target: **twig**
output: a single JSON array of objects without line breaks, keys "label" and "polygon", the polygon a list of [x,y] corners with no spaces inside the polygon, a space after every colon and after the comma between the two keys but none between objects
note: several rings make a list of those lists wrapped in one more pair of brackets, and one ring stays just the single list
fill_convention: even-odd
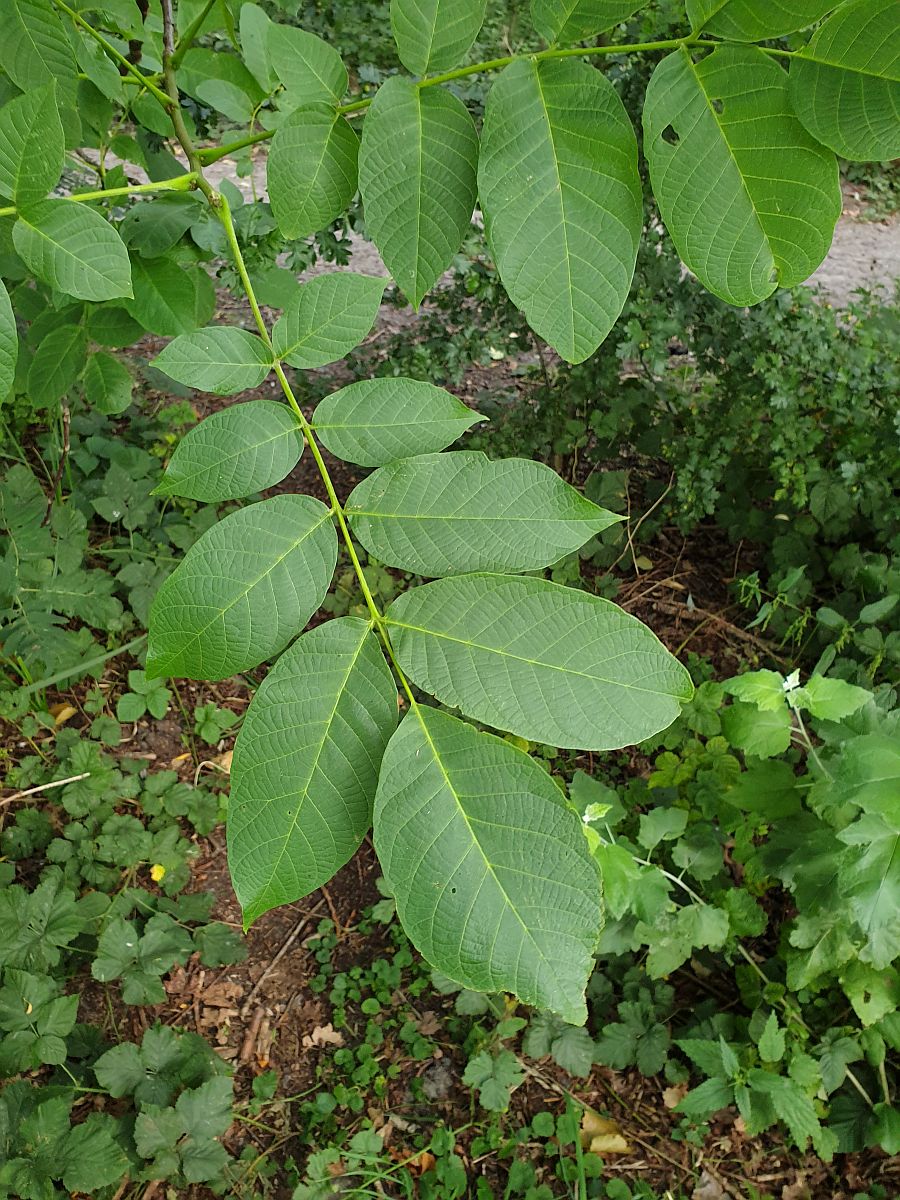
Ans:
[{"label": "twig", "polygon": [[29,796],[53,789],[59,788],[84,779],[90,776],[92,772],[84,772],[77,775],[60,780],[51,782],[20,791],[8,797],[0,799],[0,805],[6,805]]}]

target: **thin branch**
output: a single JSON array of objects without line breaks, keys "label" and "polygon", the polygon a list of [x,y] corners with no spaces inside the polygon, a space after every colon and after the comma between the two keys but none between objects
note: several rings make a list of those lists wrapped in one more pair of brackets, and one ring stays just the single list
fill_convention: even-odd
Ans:
[{"label": "thin branch", "polygon": [[[197,175],[192,170],[170,179],[107,189],[103,189],[73,194],[55,198],[70,202],[81,203],[119,198],[162,191],[189,191],[197,185]],[[0,208],[0,216],[16,216],[17,210],[15,206]]]},{"label": "thin branch", "polygon": [[18,792],[10,796],[0,800],[0,805],[6,805],[27,797],[74,783],[89,777],[92,772],[85,772],[60,780],[51,782]]},{"label": "thin branch", "polygon": [[51,0],[54,5],[69,16],[74,22],[99,44],[107,55],[120,66],[125,69],[163,105],[167,103],[166,94],[147,76],[140,71],[85,19],[62,0]]}]

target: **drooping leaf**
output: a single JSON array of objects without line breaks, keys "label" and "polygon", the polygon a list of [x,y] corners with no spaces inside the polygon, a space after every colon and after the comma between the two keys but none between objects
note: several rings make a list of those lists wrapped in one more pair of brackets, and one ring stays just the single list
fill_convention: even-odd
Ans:
[{"label": "drooping leaf", "polygon": [[13,232],[13,242],[21,258],[39,279],[62,292],[80,299],[96,301],[132,296],[131,273],[127,250],[113,227],[100,215],[85,204],[61,200],[44,200],[19,213]]},{"label": "drooping leaf", "polygon": [[477,422],[485,419],[443,389],[412,379],[391,377],[359,381],[331,394],[320,402],[314,413],[313,424],[317,436],[332,453],[346,461],[369,467],[382,466],[400,459],[442,450]]},{"label": "drooping leaf", "polygon": [[199,331],[178,336],[153,360],[153,364],[173,379],[190,387],[220,395],[229,395],[260,385],[271,370],[272,353],[259,337],[237,327],[212,326]]},{"label": "drooping leaf", "polygon": [[13,386],[18,355],[18,333],[15,318],[7,290],[2,280],[0,280],[0,403],[7,397]]},{"label": "drooping leaf", "polygon": [[483,24],[486,8],[486,0],[391,0],[390,11],[391,27],[401,63],[413,74],[421,76],[446,71],[459,64],[474,42]]},{"label": "drooping leaf", "polygon": [[269,52],[274,70],[294,104],[338,103],[348,88],[348,74],[339,54],[319,37],[298,28],[273,23],[269,30]]},{"label": "drooping leaf", "polygon": [[751,42],[776,38],[812,25],[835,7],[838,0],[687,0],[687,14],[694,32],[698,34],[718,36],[729,40]]},{"label": "drooping leaf", "polygon": [[585,1023],[584,991],[602,921],[599,878],[575,813],[568,809],[553,779],[525,754],[508,743],[436,710],[418,707],[408,714],[390,741],[382,765],[374,811],[374,843],[404,930],[426,959],[459,984],[476,991],[510,991],[525,1002],[554,1011],[573,1024]]},{"label": "drooping leaf", "polygon": [[648,0],[531,0],[531,16],[535,29],[550,44],[567,44],[580,41],[603,32],[624,21],[645,4]]},{"label": "drooping leaf", "polygon": [[233,405],[210,415],[188,432],[178,445],[154,494],[183,496],[207,502],[215,502],[242,498],[278,483],[293,469],[300,457],[303,446],[303,436],[295,416],[286,405],[262,400]]},{"label": "drooping leaf", "polygon": [[794,115],[788,97],[787,75],[758,48],[725,46],[695,64],[685,47],[663,59],[650,80],[644,110],[644,148],[659,209],[682,259],[707,288],[731,304],[757,304],[779,287],[803,282],[821,262],[830,247],[834,227],[842,208],[836,159],[812,139]]},{"label": "drooping leaf", "polygon": [[73,384],[85,365],[87,340],[84,328],[78,325],[67,324],[55,328],[41,341],[30,364],[28,375],[28,390],[32,400],[39,407],[47,407],[57,403]]},{"label": "drooping leaf", "polygon": [[605,338],[622,310],[630,288],[642,226],[642,203],[635,134],[618,94],[599,71],[574,59],[537,61],[529,58],[507,66],[492,86],[487,100],[478,175],[478,186],[489,244],[506,291],[535,331],[571,363],[588,358]]},{"label": "drooping leaf", "polygon": [[524,459],[489,460],[481,451],[423,455],[390,464],[371,474],[353,490],[344,507],[354,531],[366,549],[382,563],[428,576],[439,576],[474,571],[527,571],[549,566],[622,518],[593,504],[542,463]]},{"label": "drooping leaf", "polygon": [[693,691],[688,673],[646,626],[605,599],[536,578],[480,574],[440,580],[410,590],[389,605],[386,617],[400,665],[420,687],[475,719],[534,741],[570,748],[611,749],[639,742],[671,724]]},{"label": "drooping leaf", "polygon": [[188,270],[183,269],[172,259],[164,257],[149,259],[136,255],[132,260],[132,275],[135,296],[124,305],[130,315],[147,330],[162,336],[175,336],[196,330],[207,324],[215,309],[215,292],[212,282],[204,269],[200,265]]},{"label": "drooping leaf", "polygon": [[894,0],[853,0],[840,6],[790,62],[790,100],[801,122],[816,139],[844,157],[857,160],[887,160],[900,156],[900,25]]},{"label": "drooping leaf", "polygon": [[396,282],[416,308],[458,252],[471,220],[476,198],[477,135],[473,121],[463,103],[440,86],[420,90],[409,80],[396,75],[381,86],[365,118],[359,161],[359,184],[364,206],[367,230]]},{"label": "drooping leaf", "polygon": [[317,368],[342,358],[362,341],[374,324],[387,281],[381,278],[346,272],[333,272],[318,276],[299,286],[293,299],[273,328],[272,339],[276,355],[296,367],[307,369]]},{"label": "drooping leaf", "polygon": [[283,654],[256,693],[237,738],[231,773],[228,832],[230,868],[246,926],[271,907],[295,901],[328,881],[355,852],[369,828],[380,762],[397,720],[397,689],[368,621],[349,617],[330,621],[304,634]]},{"label": "drooping leaf", "polygon": [[267,182],[273,213],[283,236],[290,238],[303,238],[324,228],[348,207],[356,191],[359,138],[346,119],[327,104],[301,106],[288,116],[275,132],[267,162]]},{"label": "drooping leaf", "polygon": [[105,415],[115,415],[121,413],[128,407],[132,400],[133,378],[127,367],[115,356],[102,352],[96,352],[90,356],[84,374],[83,382],[86,399],[89,405]]},{"label": "drooping leaf", "polygon": [[146,673],[149,678],[172,675],[201,679],[220,679],[252,667],[280,652],[291,638],[299,632],[323,601],[336,564],[337,541],[329,509],[308,496],[281,495],[234,512],[207,531],[188,551],[182,563],[163,583],[151,607]]},{"label": "drooping leaf", "polygon": [[62,171],[65,152],[64,137],[56,100],[56,80],[8,102],[0,111],[0,193],[23,207],[43,199],[56,184]]}]

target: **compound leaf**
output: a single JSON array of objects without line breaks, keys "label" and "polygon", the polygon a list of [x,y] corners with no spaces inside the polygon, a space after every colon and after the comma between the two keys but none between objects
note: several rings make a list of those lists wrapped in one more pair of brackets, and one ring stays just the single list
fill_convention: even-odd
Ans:
[{"label": "compound leaf", "polygon": [[826,256],[842,206],[836,159],[811,138],[795,116],[788,99],[788,79],[782,69],[756,47],[721,47],[696,64],[685,47],[661,61],[650,80],[644,110],[644,148],[659,209],[682,259],[708,289],[733,305],[761,302],[777,288],[803,282]]},{"label": "compound leaf", "polygon": [[303,448],[303,436],[295,416],[286,405],[262,400],[233,405],[210,415],[188,432],[178,445],[154,494],[182,496],[207,502],[217,502],[245,497],[280,482],[298,462]]},{"label": "compound leaf", "polygon": [[530,740],[568,748],[606,750],[636,743],[669,726],[693,692],[688,672],[642,623],[603,598],[532,577],[477,574],[440,580],[410,590],[389,605],[386,616],[399,663],[415,682],[447,705],[460,708],[466,715]]},{"label": "compound leaf", "polygon": [[19,213],[12,235],[15,248],[27,266],[39,279],[62,292],[80,299],[95,301],[132,296],[131,271],[127,251],[116,231],[103,217],[85,204],[62,200],[44,200]]},{"label": "compound leaf", "polygon": [[288,116],[275,132],[267,162],[267,181],[272,210],[280,230],[285,237],[295,239],[304,238],[324,228],[350,205],[357,188],[359,138],[347,120],[328,105],[318,104],[298,108]]},{"label": "compound leaf", "polygon": [[531,11],[532,21],[537,32],[551,44],[566,44],[580,41],[605,31],[625,20],[645,4],[647,0],[531,0]]},{"label": "compound leaf", "polygon": [[189,550],[180,566],[165,580],[151,607],[146,672],[148,678],[173,675],[201,679],[220,679],[252,667],[280,652],[291,638],[299,632],[320,605],[328,589],[336,562],[337,542],[330,509],[308,496],[282,495],[236,511],[208,530]]},{"label": "compound leaf", "polygon": [[188,386],[219,395],[228,395],[261,385],[272,367],[272,353],[260,338],[240,328],[214,326],[195,332],[178,336],[153,360],[153,364],[171,378]]},{"label": "compound leaf", "polygon": [[751,42],[777,38],[812,25],[837,5],[837,0],[687,0],[687,14],[695,33],[718,36],[729,40]]},{"label": "compound leaf", "polygon": [[397,75],[381,86],[365,118],[359,162],[359,183],[365,211],[366,228],[394,279],[415,307],[451,263],[469,227],[476,199],[476,168],[479,144],[473,120],[462,102],[441,87],[420,90],[409,80]]},{"label": "compound leaf", "polygon": [[593,504],[542,463],[524,459],[489,460],[481,451],[460,451],[447,454],[429,454],[392,463],[371,474],[353,490],[344,508],[355,532],[367,550],[386,565],[433,577],[475,571],[527,571],[549,566],[622,518]]},{"label": "compound leaf", "polygon": [[64,136],[56,101],[56,80],[10,101],[0,111],[0,194],[9,197],[19,206],[25,206],[43,199],[58,181],[63,167],[65,151]]},{"label": "compound leaf", "polygon": [[374,811],[375,847],[405,931],[426,959],[460,985],[479,992],[510,991],[527,1003],[554,1011],[573,1024],[585,1023],[584,991],[602,921],[599,878],[576,814],[568,809],[553,779],[520,749],[434,709],[417,707],[407,715],[389,743],[382,765]]},{"label": "compound leaf", "polygon": [[348,74],[339,54],[319,37],[298,28],[272,23],[269,30],[268,44],[272,67],[285,88],[291,103],[295,106],[320,103],[337,104],[347,90]]},{"label": "compound leaf", "polygon": [[334,272],[316,277],[299,287],[293,299],[275,325],[272,336],[275,354],[292,365],[304,369],[317,368],[342,358],[359,344],[370,331],[376,319],[387,280],[348,272]]},{"label": "compound leaf", "polygon": [[317,436],[334,455],[347,461],[369,467],[382,466],[397,460],[438,451],[455,441],[470,427],[484,418],[443,389],[425,382],[400,377],[363,380],[341,389],[322,400],[314,412],[313,425]]},{"label": "compound leaf", "polygon": [[397,720],[397,690],[369,623],[353,616],[327,622],[298,638],[272,668],[253,699],[235,745],[228,825],[229,857],[235,888],[247,925],[274,906],[295,901],[328,881],[353,855],[368,830],[381,759]]},{"label": "compound leaf", "polygon": [[815,33],[810,41],[790,62],[790,97],[794,110],[805,127],[818,141],[850,160],[887,160],[900,156],[900,25],[894,0],[852,0],[842,5]]},{"label": "compound leaf", "polygon": [[390,11],[391,27],[401,62],[412,74],[422,76],[430,73],[443,72],[457,65],[472,46],[483,24],[486,8],[486,0],[391,0]]}]

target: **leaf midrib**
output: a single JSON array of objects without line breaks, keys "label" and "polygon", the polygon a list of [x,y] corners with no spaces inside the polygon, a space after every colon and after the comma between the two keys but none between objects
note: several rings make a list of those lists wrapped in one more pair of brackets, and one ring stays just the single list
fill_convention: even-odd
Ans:
[{"label": "leaf midrib", "polygon": [[[256,451],[281,439],[301,432],[299,425],[283,428],[277,433],[261,441],[242,446],[238,449],[220,458],[211,464],[184,475],[170,479],[169,484],[179,486],[190,483],[211,470],[221,467],[225,464],[250,452]],[[163,483],[167,482],[164,477]]]}]

